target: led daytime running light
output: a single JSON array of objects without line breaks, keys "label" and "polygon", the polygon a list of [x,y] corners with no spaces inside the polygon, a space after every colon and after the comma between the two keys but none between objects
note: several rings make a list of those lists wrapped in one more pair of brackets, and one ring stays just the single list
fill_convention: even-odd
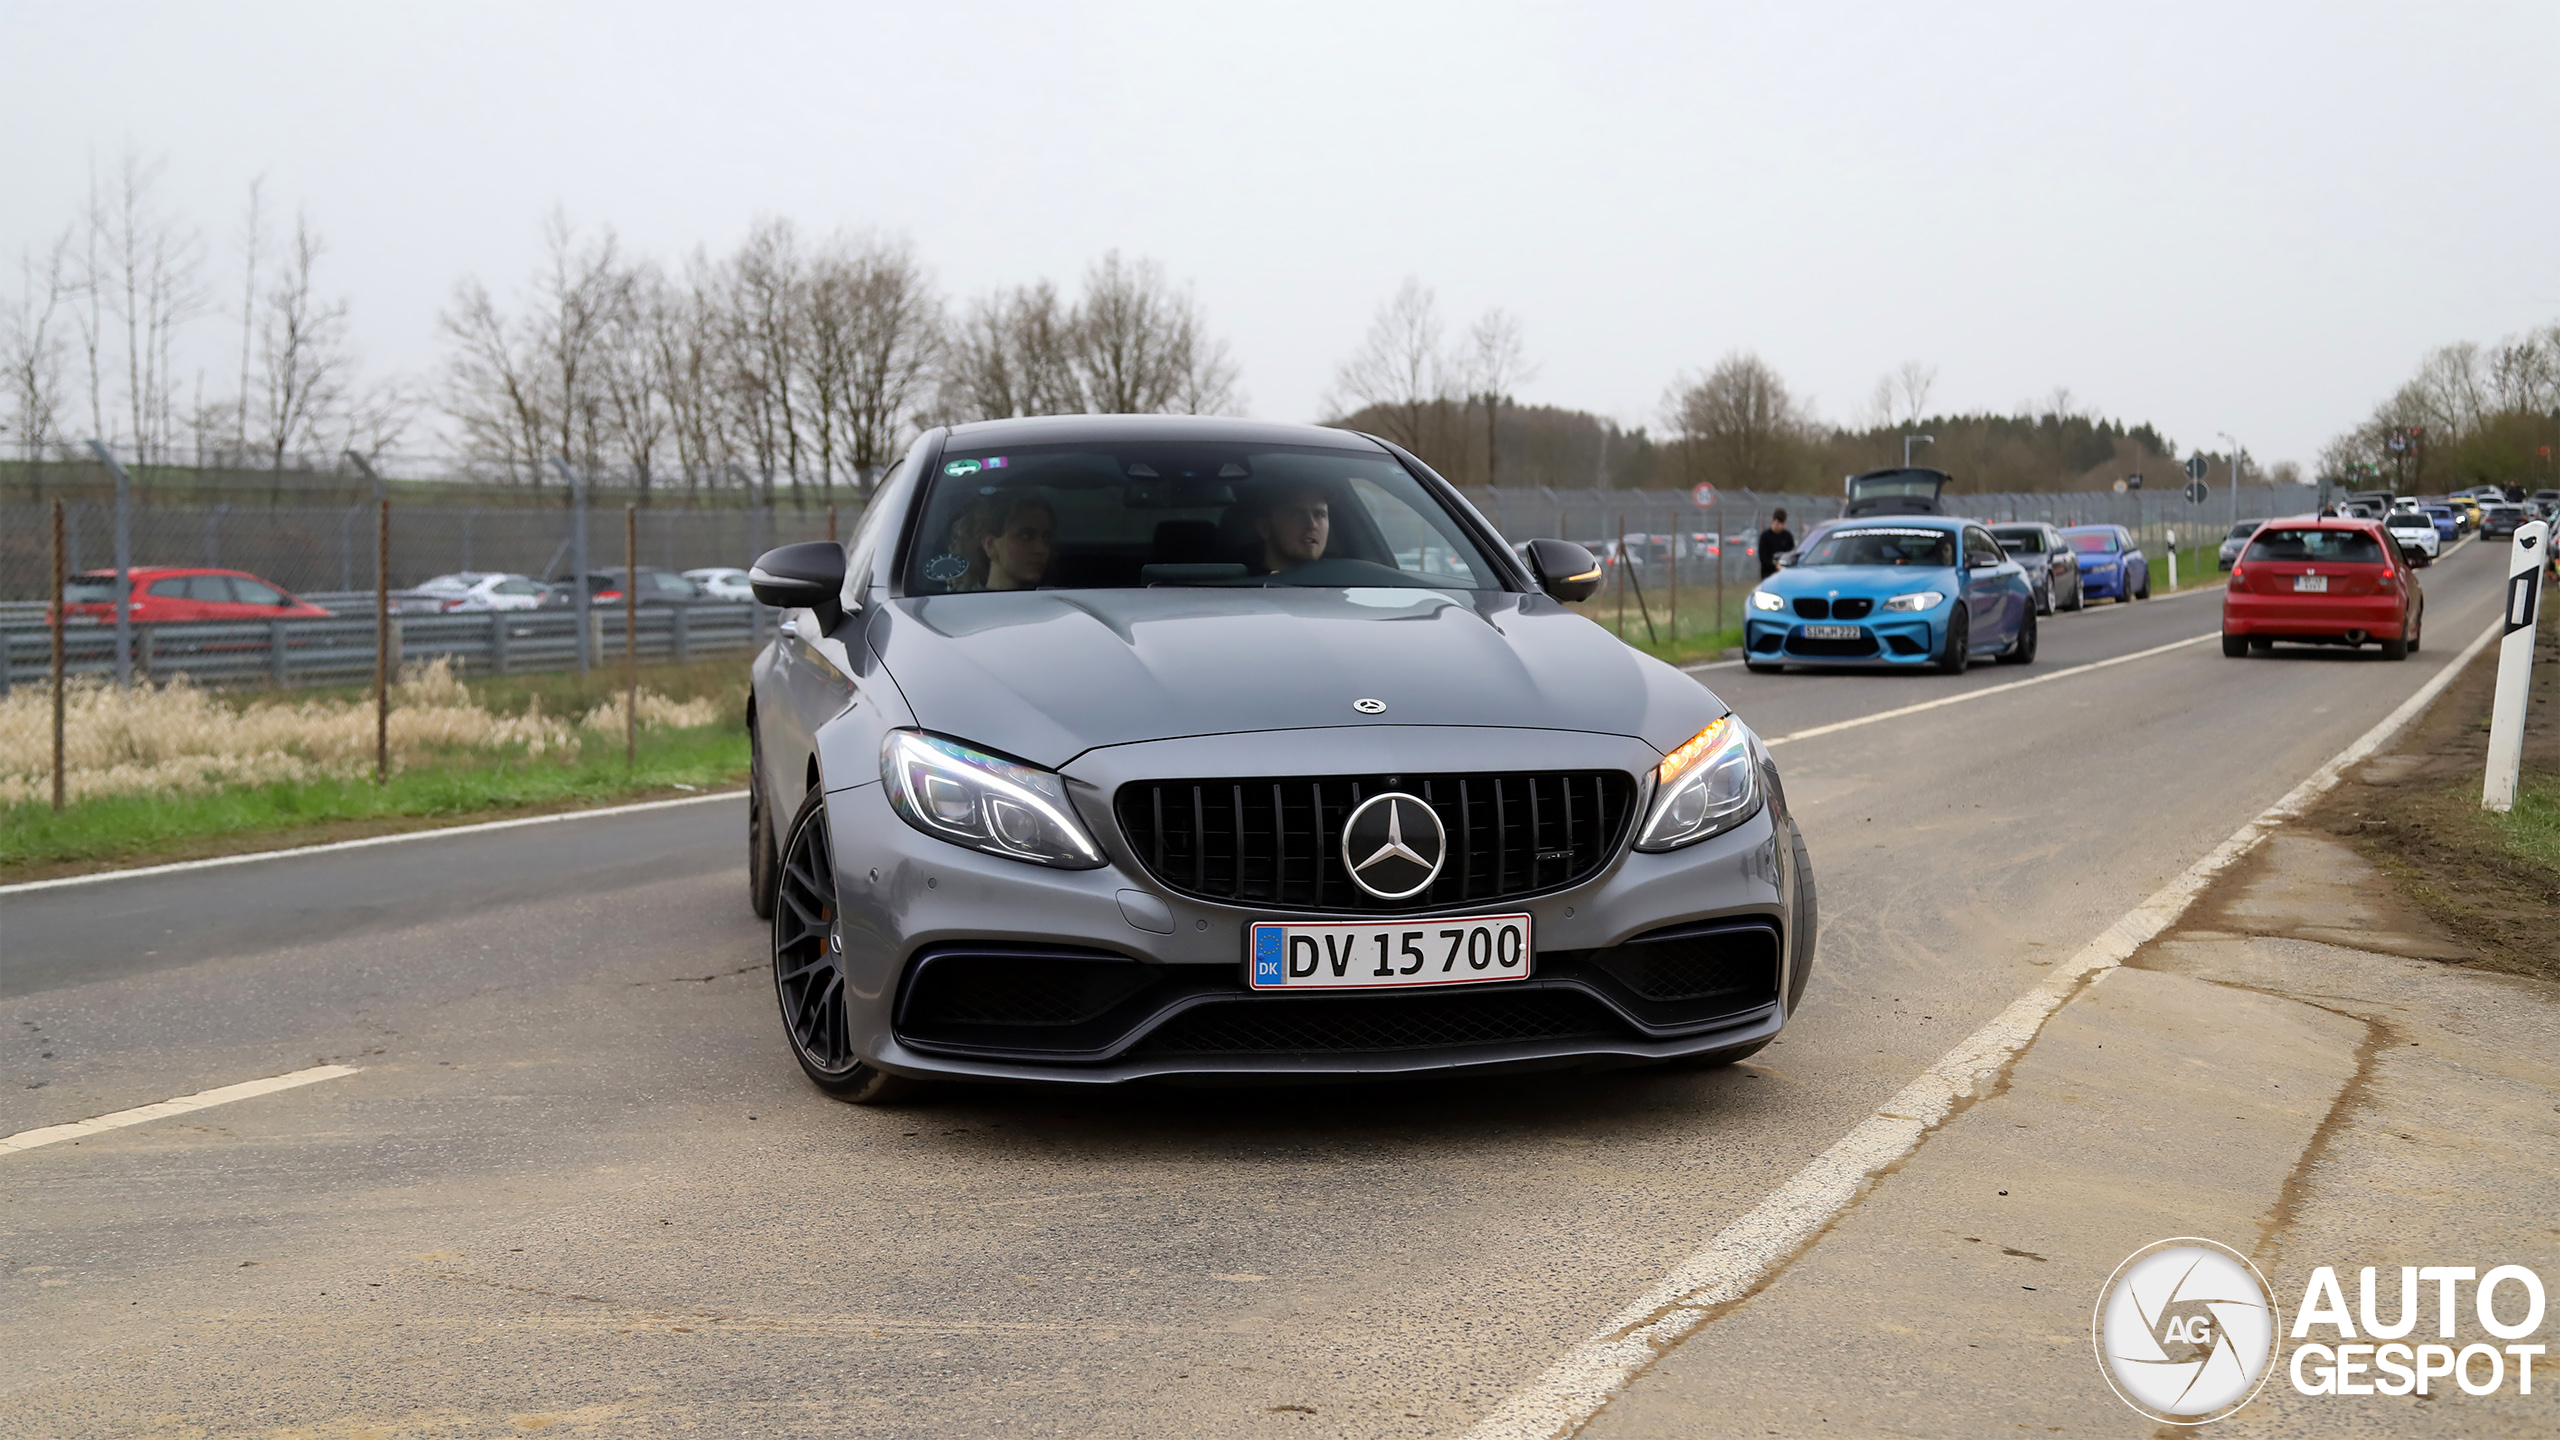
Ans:
[{"label": "led daytime running light", "polygon": [[1657,768],[1657,778],[1661,785],[1668,786],[1715,746],[1733,717],[1727,716],[1714,722],[1665,756]]}]

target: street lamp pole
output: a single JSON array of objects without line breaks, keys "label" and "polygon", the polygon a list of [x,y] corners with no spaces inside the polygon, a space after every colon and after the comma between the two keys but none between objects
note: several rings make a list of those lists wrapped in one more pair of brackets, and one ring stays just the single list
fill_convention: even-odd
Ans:
[{"label": "street lamp pole", "polygon": [[1906,434],[1903,438],[1903,468],[1907,469],[1912,467],[1912,448],[1915,443],[1935,443],[1934,436]]}]

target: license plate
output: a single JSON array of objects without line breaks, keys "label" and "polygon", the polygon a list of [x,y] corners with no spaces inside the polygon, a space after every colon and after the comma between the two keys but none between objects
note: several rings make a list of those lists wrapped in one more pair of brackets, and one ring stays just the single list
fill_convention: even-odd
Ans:
[{"label": "license plate", "polygon": [[1531,916],[1524,914],[1405,921],[1400,923],[1255,922],[1249,929],[1249,974],[1253,989],[1339,989],[1416,987],[1509,980],[1527,977],[1534,969]]},{"label": "license plate", "polygon": [[1805,638],[1821,640],[1855,640],[1863,635],[1862,627],[1851,625],[1810,624],[1803,627]]},{"label": "license plate", "polygon": [[2298,592],[2313,593],[2325,593],[2328,588],[2328,577],[2314,574],[2295,575],[2293,588]]}]

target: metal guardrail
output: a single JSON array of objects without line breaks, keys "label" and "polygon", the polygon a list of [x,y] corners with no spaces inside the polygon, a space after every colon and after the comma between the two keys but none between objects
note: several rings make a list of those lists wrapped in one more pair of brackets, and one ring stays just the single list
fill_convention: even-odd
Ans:
[{"label": "metal guardrail", "polygon": [[[162,681],[179,674],[205,685],[263,684],[278,687],[357,684],[371,680],[375,662],[375,620],[369,612],[326,619],[136,624],[132,643],[135,675]],[[574,668],[577,658],[577,615],[567,611],[514,611],[392,618],[392,646],[403,665],[448,657],[466,674],[495,675]],[[683,662],[708,654],[756,650],[772,632],[777,612],[752,602],[708,602],[641,608],[635,638],[642,659]],[[49,676],[51,636],[39,603],[30,606],[32,624],[0,613],[0,697],[19,684],[44,684]],[[75,621],[65,631],[67,675],[112,677],[115,672],[115,636],[112,624]],[[619,607],[591,611],[591,651],[600,667],[612,666],[622,654],[625,616]]]}]

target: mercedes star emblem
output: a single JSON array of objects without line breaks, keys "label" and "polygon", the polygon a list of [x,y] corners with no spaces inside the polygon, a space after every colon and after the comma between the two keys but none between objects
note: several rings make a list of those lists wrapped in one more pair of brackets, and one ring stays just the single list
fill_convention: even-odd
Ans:
[{"label": "mercedes star emblem", "polygon": [[1356,886],[1382,900],[1402,900],[1423,892],[1438,876],[1446,857],[1447,839],[1440,819],[1428,804],[1416,797],[1398,791],[1372,797],[1354,809],[1345,824],[1341,848],[1343,860]]},{"label": "mercedes star emblem", "polygon": [[1372,698],[1360,698],[1353,701],[1353,708],[1358,712],[1365,715],[1375,715],[1383,713],[1387,708],[1384,701]]}]

